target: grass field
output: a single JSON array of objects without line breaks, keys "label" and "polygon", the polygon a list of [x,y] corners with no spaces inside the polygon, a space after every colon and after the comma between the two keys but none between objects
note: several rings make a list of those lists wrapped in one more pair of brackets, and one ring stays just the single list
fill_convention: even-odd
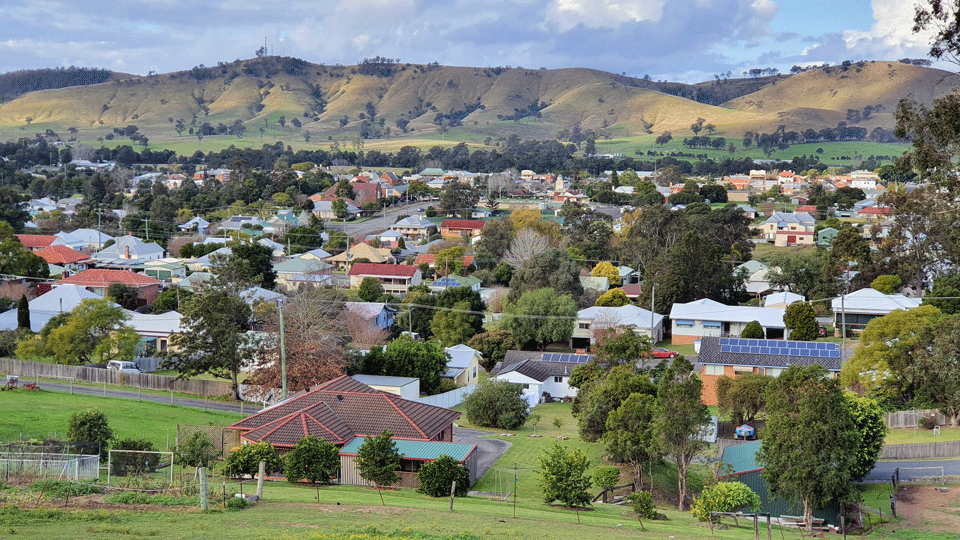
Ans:
[{"label": "grass field", "polygon": [[176,433],[177,424],[210,425],[225,426],[240,419],[240,415],[216,411],[205,411],[189,407],[173,406],[150,402],[46,391],[41,389],[37,391],[8,391],[0,394],[0,402],[3,412],[0,416],[0,442],[31,438],[42,439],[53,437],[64,438],[69,419],[73,413],[91,408],[99,408],[107,413],[109,424],[117,438],[128,438],[143,439],[153,443],[161,451],[173,446]]}]

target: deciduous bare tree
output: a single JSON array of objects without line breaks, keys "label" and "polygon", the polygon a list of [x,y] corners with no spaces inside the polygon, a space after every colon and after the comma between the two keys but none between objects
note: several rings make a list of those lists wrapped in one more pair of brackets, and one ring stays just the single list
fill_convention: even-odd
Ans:
[{"label": "deciduous bare tree", "polygon": [[544,251],[550,247],[550,242],[549,238],[529,228],[523,228],[517,232],[515,237],[505,255],[504,260],[515,268],[521,268],[524,262],[535,255]]}]

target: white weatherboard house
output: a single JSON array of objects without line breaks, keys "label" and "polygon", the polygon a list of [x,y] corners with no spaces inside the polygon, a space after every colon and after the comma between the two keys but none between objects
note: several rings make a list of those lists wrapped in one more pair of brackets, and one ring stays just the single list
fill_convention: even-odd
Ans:
[{"label": "white weatherboard house", "polygon": [[651,337],[655,343],[662,340],[664,315],[654,314],[631,303],[620,307],[613,307],[595,306],[578,311],[577,318],[571,340],[571,347],[583,347],[593,344],[598,336],[598,332],[610,328],[628,328],[638,335]]},{"label": "white weatherboard house", "polygon": [[526,395],[532,398],[533,403],[540,402],[548,393],[552,399],[572,398],[577,395],[577,389],[569,385],[569,378],[572,372],[577,366],[588,362],[594,355],[585,355],[518,351],[507,351],[503,362],[496,364],[490,377],[522,386]]},{"label": "white weatherboard house", "polygon": [[672,307],[670,315],[672,323],[673,344],[693,344],[697,339],[705,337],[739,337],[746,325],[755,320],[759,322],[764,329],[767,339],[783,339],[785,328],[783,320],[785,308],[772,308],[728,306],[709,299],[702,299],[684,304],[676,302]]},{"label": "white weatherboard house", "polygon": [[835,328],[841,328],[844,323],[852,330],[863,330],[868,323],[875,318],[886,315],[898,309],[909,310],[920,306],[921,299],[907,297],[901,294],[894,294],[888,295],[871,288],[865,288],[834,299],[830,302],[834,315],[834,322]]}]

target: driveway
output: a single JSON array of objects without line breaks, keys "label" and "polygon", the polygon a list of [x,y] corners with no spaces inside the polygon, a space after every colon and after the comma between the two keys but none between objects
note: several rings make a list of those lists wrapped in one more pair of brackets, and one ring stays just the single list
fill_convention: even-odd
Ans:
[{"label": "driveway", "polygon": [[512,445],[512,443],[498,439],[492,438],[481,438],[495,433],[486,431],[456,427],[455,426],[453,436],[453,442],[469,444],[476,444],[479,453],[477,479],[481,478],[494,464]]}]

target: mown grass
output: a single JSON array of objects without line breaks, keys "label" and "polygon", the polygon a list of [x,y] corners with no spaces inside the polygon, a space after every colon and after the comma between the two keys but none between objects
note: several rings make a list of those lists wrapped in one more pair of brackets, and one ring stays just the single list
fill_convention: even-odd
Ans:
[{"label": "mown grass", "polygon": [[956,427],[942,427],[938,436],[932,429],[928,430],[920,428],[890,429],[885,439],[885,444],[906,444],[956,441],[960,440],[960,428]]},{"label": "mown grass", "polygon": [[64,438],[70,417],[75,412],[97,407],[107,414],[109,424],[117,438],[128,438],[143,439],[153,443],[157,449],[164,450],[173,446],[176,436],[177,424],[225,426],[241,418],[239,414],[216,411],[205,411],[193,408],[119,398],[107,398],[88,395],[54,392],[41,389],[36,391],[8,391],[0,395],[3,413],[0,417],[0,441],[11,441],[19,438],[28,439]]}]

